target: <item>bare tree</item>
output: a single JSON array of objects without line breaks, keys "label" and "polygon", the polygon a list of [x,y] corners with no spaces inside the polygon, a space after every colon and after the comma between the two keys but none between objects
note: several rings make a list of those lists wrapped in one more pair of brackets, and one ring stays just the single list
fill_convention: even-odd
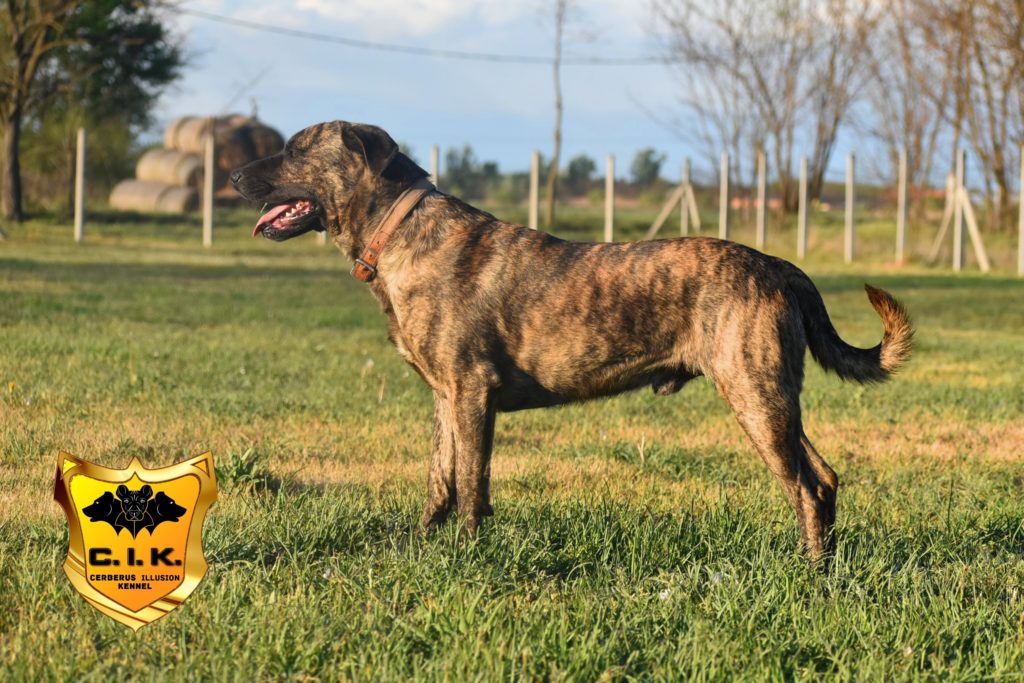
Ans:
[{"label": "bare tree", "polygon": [[545,212],[545,223],[549,229],[553,226],[555,218],[555,205],[557,200],[558,176],[562,137],[563,102],[560,77],[564,31],[570,0],[555,0],[554,15],[554,34],[553,74],[555,99],[555,121],[553,137],[553,151],[547,175],[547,184]]},{"label": "bare tree", "polygon": [[840,129],[847,117],[853,103],[867,82],[869,73],[865,49],[867,39],[877,22],[875,6],[870,0],[828,0],[816,7],[812,5],[812,33],[811,67],[806,95],[806,111],[814,121],[814,135],[809,166],[809,196],[820,197],[829,163]]},{"label": "bare tree", "polygon": [[[676,128],[693,130],[686,137],[695,137],[707,154],[710,167],[715,168],[721,150],[729,150],[734,163],[738,165],[747,146],[742,143],[749,133],[762,130],[774,143],[785,136],[787,118],[792,119],[776,99],[764,96],[766,89],[776,89],[778,82],[768,86],[769,79],[784,74],[771,69],[771,74],[759,68],[764,55],[754,56],[760,45],[744,42],[745,30],[755,15],[750,4],[739,0],[714,0],[710,3],[691,0],[656,0],[653,4],[656,15],[665,25],[668,62],[673,65],[679,81],[683,108],[692,115],[693,123],[676,123]],[[788,192],[790,160],[776,157],[775,162],[783,195]],[[790,57],[794,57],[800,48],[791,44]],[[785,145],[775,145],[773,149],[781,153]]]},{"label": "bare tree", "polygon": [[970,37],[974,30],[969,4],[963,0],[914,0],[916,14],[915,19],[921,30],[928,53],[925,58],[938,65],[943,86],[926,91],[939,108],[948,127],[949,170],[954,167],[957,150],[961,147],[970,82],[967,56],[970,44]]},{"label": "bare tree", "polygon": [[[886,146],[889,169],[897,168],[900,150],[907,150],[908,183],[911,188],[927,186],[932,177],[935,156],[952,90],[952,81],[944,77],[942,55],[937,56],[929,47],[922,24],[925,18],[920,0],[894,0],[883,9],[875,30],[866,44],[870,77],[866,99],[871,108],[865,127]],[[923,210],[922,194],[911,191],[911,212],[919,218]]]},{"label": "bare tree", "polygon": [[[998,34],[1002,43],[1007,51],[1012,55],[1014,68],[1017,74],[1024,74],[1024,0],[1014,0],[1009,10],[1004,10],[1002,20],[999,25],[1001,29]],[[1013,141],[1018,147],[1024,143],[1024,77],[1019,76],[1015,85],[1016,110],[1013,128]],[[994,1],[987,4],[998,6],[1000,4]]]},{"label": "bare tree", "polygon": [[721,151],[729,151],[730,175],[741,186],[744,180],[752,181],[754,155],[764,142],[764,137],[757,125],[755,110],[745,90],[733,79],[721,77],[723,70],[718,66],[704,63],[687,68],[677,68],[676,75],[679,83],[680,103],[689,117],[673,117],[667,120],[649,111],[651,117],[674,132],[682,139],[696,144],[706,157],[708,168],[717,168]]},{"label": "bare tree", "polygon": [[[797,206],[797,189],[793,171],[795,151],[803,125],[810,124],[813,130],[811,140],[810,192],[818,197],[837,136],[865,79],[863,45],[870,28],[872,2],[861,0],[654,0],[655,13],[666,27],[669,58],[690,82],[703,81],[702,92],[715,92],[718,99],[703,97],[703,103],[689,105],[705,128],[719,131],[724,147],[752,150],[763,148],[771,159],[785,208],[792,210]],[[730,113],[719,108],[723,97],[736,111]]]},{"label": "bare tree", "polygon": [[929,57],[943,66],[943,81],[949,84],[948,100],[943,109],[951,135],[951,160],[966,140],[979,163],[988,201],[993,210],[989,214],[989,226],[997,226],[1007,214],[1014,165],[1008,155],[1011,142],[1020,139],[1022,118],[1021,82],[1024,77],[1024,36],[1021,31],[1024,20],[1024,2],[988,0],[916,0],[920,25],[932,53]]},{"label": "bare tree", "polygon": [[971,4],[973,31],[970,36],[968,63],[970,82],[966,108],[967,126],[972,148],[985,168],[987,196],[993,209],[989,217],[990,227],[1001,227],[1008,215],[1012,176],[1016,174],[1009,156],[1011,139],[1015,137],[1013,128],[1020,123],[1020,84],[1024,74],[1021,61],[1022,34],[1021,19],[1024,14],[1024,2],[1008,3],[989,0]]}]

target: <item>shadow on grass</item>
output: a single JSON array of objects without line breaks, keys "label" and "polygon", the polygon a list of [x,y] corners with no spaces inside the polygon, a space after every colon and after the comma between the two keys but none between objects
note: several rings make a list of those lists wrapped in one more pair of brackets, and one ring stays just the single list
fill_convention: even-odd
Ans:
[{"label": "shadow on grass", "polygon": [[108,285],[123,281],[137,283],[141,281],[192,280],[225,280],[272,276],[289,278],[334,277],[344,273],[344,269],[304,268],[278,266],[271,263],[261,263],[258,267],[238,264],[226,265],[189,265],[178,263],[158,263],[144,264],[122,263],[72,263],[62,262],[58,264],[27,259],[0,259],[0,269],[13,273],[17,272],[37,274],[46,273],[47,279],[58,282],[90,283]]}]

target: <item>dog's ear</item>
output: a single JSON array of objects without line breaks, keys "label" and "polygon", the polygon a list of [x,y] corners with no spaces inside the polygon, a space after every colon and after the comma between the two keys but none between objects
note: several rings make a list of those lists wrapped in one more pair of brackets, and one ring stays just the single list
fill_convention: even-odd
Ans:
[{"label": "dog's ear", "polygon": [[153,491],[150,485],[146,484],[140,490],[140,492],[143,496],[147,500],[152,497]]},{"label": "dog's ear", "polygon": [[118,498],[123,500],[129,493],[129,489],[124,485],[119,485],[116,490],[116,494]]},{"label": "dog's ear", "polygon": [[349,124],[342,127],[342,138],[345,146],[363,156],[367,165],[374,174],[380,176],[399,152],[398,144],[381,128],[365,124]]}]

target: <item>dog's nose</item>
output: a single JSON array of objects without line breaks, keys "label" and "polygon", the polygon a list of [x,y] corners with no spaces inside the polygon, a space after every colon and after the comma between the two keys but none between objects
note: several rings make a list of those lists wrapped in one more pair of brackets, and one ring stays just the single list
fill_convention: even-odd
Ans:
[{"label": "dog's nose", "polygon": [[237,185],[241,180],[244,174],[241,169],[235,169],[230,175],[230,179],[233,184]]}]

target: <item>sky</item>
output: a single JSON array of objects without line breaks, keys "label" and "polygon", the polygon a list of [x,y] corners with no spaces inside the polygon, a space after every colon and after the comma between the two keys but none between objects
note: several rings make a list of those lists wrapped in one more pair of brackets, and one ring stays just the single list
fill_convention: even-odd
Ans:
[{"label": "sky", "polygon": [[[554,121],[554,93],[551,65],[474,62],[367,50],[218,23],[197,16],[171,13],[167,18],[184,42],[190,61],[182,79],[163,96],[155,114],[160,129],[177,116],[251,112],[254,102],[260,118],[288,136],[313,123],[337,119],[377,124],[412,149],[414,157],[426,167],[431,145],[447,148],[471,144],[479,161],[496,160],[503,171],[527,170],[532,149],[550,156]],[[442,49],[549,57],[553,49],[552,0],[186,0],[181,7],[242,20],[354,39]],[[616,156],[616,176],[625,177],[636,150],[650,146],[667,155],[662,176],[678,180],[683,157],[693,157],[695,177],[713,178],[712,163],[694,140],[663,122],[681,117],[680,85],[665,65],[564,65],[562,71],[564,110],[562,162],[582,153],[593,157],[603,175],[605,155]],[[581,0],[568,25],[564,55],[612,58],[660,57],[664,50],[647,0]]]}]

